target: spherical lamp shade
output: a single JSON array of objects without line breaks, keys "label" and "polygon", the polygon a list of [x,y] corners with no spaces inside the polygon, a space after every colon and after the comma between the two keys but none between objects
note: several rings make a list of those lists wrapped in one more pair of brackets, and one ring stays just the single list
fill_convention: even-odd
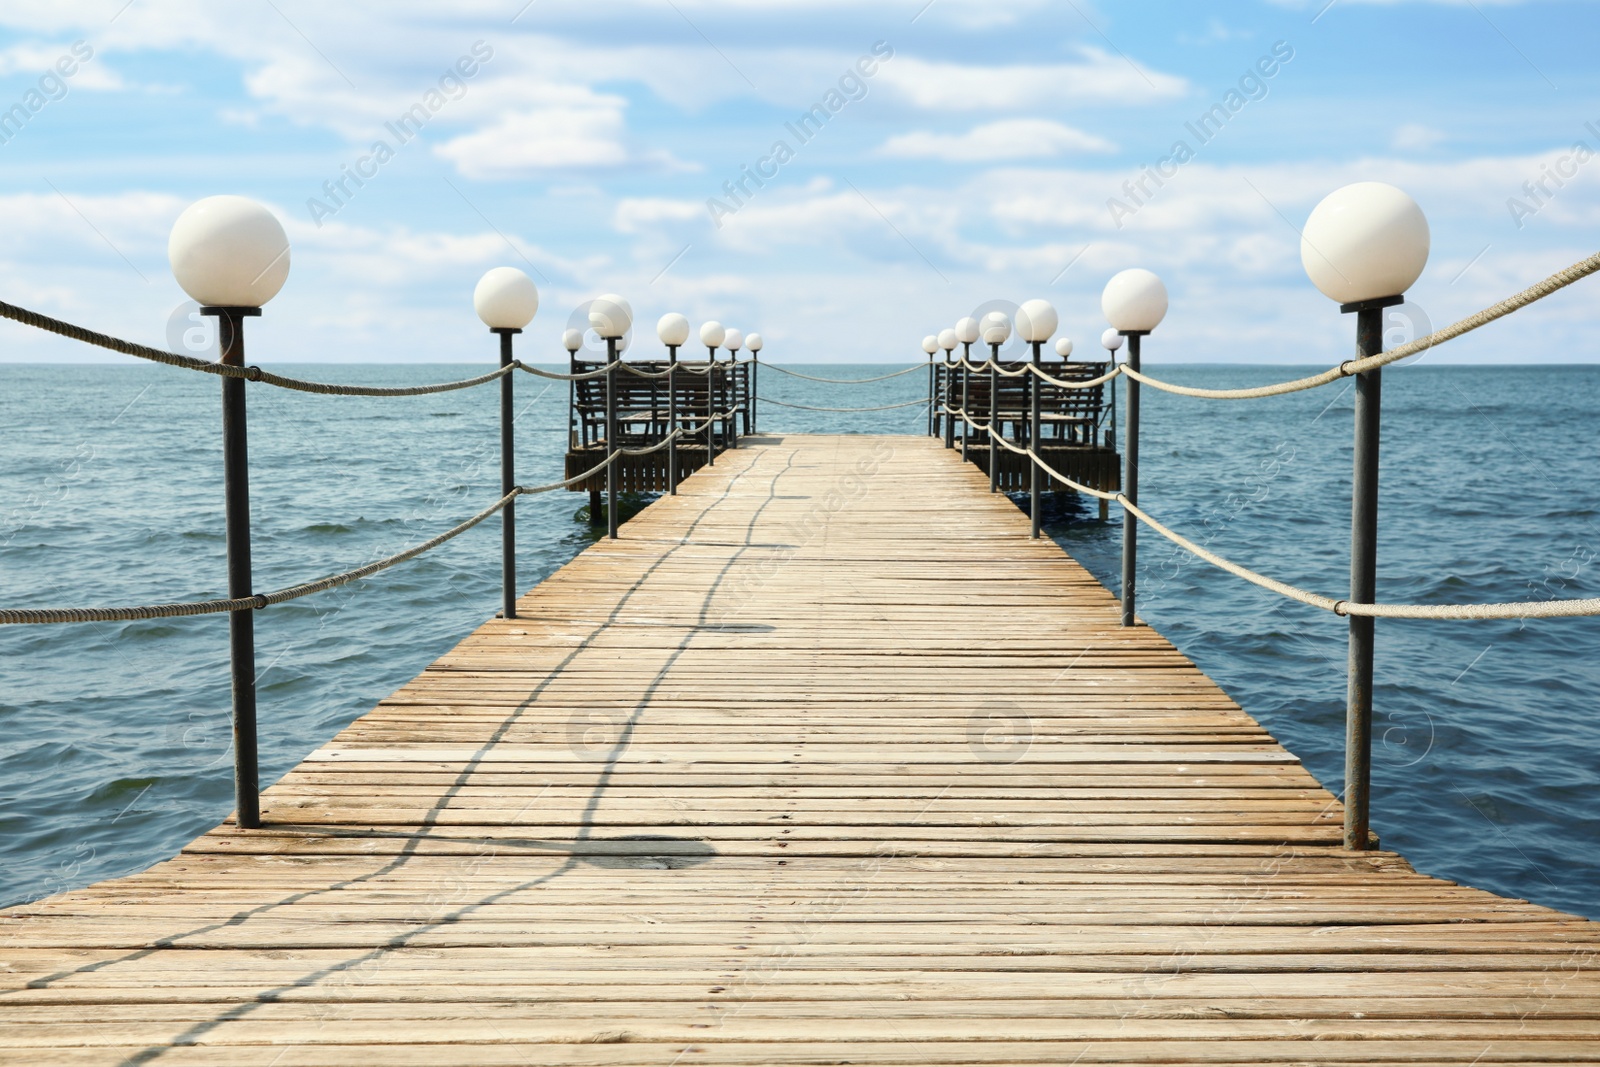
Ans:
[{"label": "spherical lamp shade", "polygon": [[1063,337],[1058,339],[1055,346],[1055,350],[1059,356],[1065,359],[1070,357],[1073,351],[1073,343],[1069,338]]},{"label": "spherical lamp shade", "polygon": [[938,337],[935,335],[927,335],[922,342],[922,347],[924,352],[931,356],[937,353],[939,349]]},{"label": "spherical lamp shade", "polygon": [[583,347],[584,339],[582,331],[572,327],[564,332],[562,342],[565,349],[571,353],[575,353]]},{"label": "spherical lamp shade", "polygon": [[1329,195],[1314,209],[1304,228],[1301,250],[1303,267],[1320,292],[1343,305],[1401,295],[1419,278],[1428,260],[1431,240],[1429,226],[1421,209],[1411,197],[1394,186],[1378,182],[1364,182],[1346,186]]},{"label": "spherical lamp shade", "polygon": [[963,317],[954,327],[957,339],[960,343],[967,344],[976,343],[980,337],[980,326],[978,321],[971,317]]},{"label": "spherical lamp shade", "polygon": [[959,342],[957,332],[953,329],[946,329],[941,331],[938,337],[938,346],[947,353],[953,351]]},{"label": "spherical lamp shade", "polygon": [[1134,268],[1120,272],[1109,281],[1102,293],[1102,310],[1111,326],[1122,333],[1147,332],[1153,331],[1163,319],[1168,309],[1168,297],[1166,289],[1158,276],[1147,270]]},{"label": "spherical lamp shade", "polygon": [[709,348],[716,348],[722,345],[726,335],[726,329],[718,322],[713,320],[705,323],[700,327],[699,336],[702,343]]},{"label": "spherical lamp shade", "polygon": [[690,322],[684,315],[677,313],[668,313],[660,318],[657,327],[658,338],[665,345],[676,347],[686,343],[690,335]]},{"label": "spherical lamp shade", "polygon": [[1026,301],[1018,310],[1016,316],[1017,333],[1022,340],[1029,343],[1041,343],[1049,340],[1056,330],[1059,321],[1056,311],[1050,303],[1041,299]]},{"label": "spherical lamp shade", "polygon": [[736,351],[740,350],[744,342],[743,332],[735,328],[728,328],[725,332],[723,346],[730,351]]},{"label": "spherical lamp shade", "polygon": [[591,304],[588,317],[591,328],[603,339],[620,338],[632,329],[633,312],[630,304],[622,297],[616,294],[606,294],[596,298]]},{"label": "spherical lamp shade", "polygon": [[761,334],[757,332],[753,332],[745,339],[745,344],[749,351],[759,353],[765,344]]},{"label": "spherical lamp shade", "polygon": [[189,206],[174,224],[169,237],[169,259],[175,279],[190,297],[204,306],[231,307],[261,307],[281,291],[290,270],[289,242],[281,224],[266,206],[245,197],[228,195],[205,198]]},{"label": "spherical lamp shade", "polygon": [[1002,312],[997,311],[986,314],[980,324],[981,334],[985,343],[992,345],[1004,344],[1009,338],[1011,333],[1011,323],[1009,318]]},{"label": "spherical lamp shade", "polygon": [[533,281],[521,270],[513,267],[499,267],[488,271],[480,280],[475,288],[473,296],[474,307],[481,320],[492,329],[523,329],[535,317],[539,304],[539,293]]},{"label": "spherical lamp shade", "polygon": [[1123,335],[1114,327],[1104,331],[1101,337],[1101,343],[1104,348],[1110,352],[1114,352],[1121,348],[1123,341]]}]

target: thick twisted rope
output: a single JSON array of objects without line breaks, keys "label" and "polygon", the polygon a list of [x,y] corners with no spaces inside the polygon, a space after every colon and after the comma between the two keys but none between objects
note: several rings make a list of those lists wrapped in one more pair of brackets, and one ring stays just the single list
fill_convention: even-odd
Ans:
[{"label": "thick twisted rope", "polygon": [[468,379],[422,386],[394,387],[371,387],[318,382],[279,375],[254,366],[235,367],[208,360],[185,356],[88,330],[70,323],[0,301],[0,316],[57,335],[140,359],[229,378],[238,378],[296,391],[324,395],[392,397],[425,395],[474,387],[501,378],[512,369],[505,366],[487,374]]},{"label": "thick twisted rope", "polygon": [[831,384],[863,384],[884,381],[917,371],[926,369],[926,364],[917,364],[889,374],[862,379],[840,379],[812,376],[789,370],[775,364],[760,362],[760,366],[797,378],[809,381]]},{"label": "thick twisted rope", "polygon": [[1003,377],[1020,377],[1029,373],[1028,364],[1017,370],[1008,370],[992,358],[976,364],[965,357],[958,357],[953,360],[945,363],[946,369],[962,368],[975,373],[988,373],[992,371]]},{"label": "thick twisted rope", "polygon": [[436,548],[481,523],[520,496],[533,495],[569,487],[603,470],[620,457],[620,452],[582,474],[546,485],[516,488],[485,509],[449,530],[403,551],[344,572],[251,597],[132,607],[42,609],[0,609],[0,624],[40,624],[143,620],[172,617],[181,617],[264,608],[337,587],[403,563]]},{"label": "thick twisted rope", "polygon": [[1026,452],[1042,470],[1058,481],[1081,493],[1104,500],[1115,501],[1139,521],[1195,556],[1246,581],[1295,601],[1339,615],[1381,618],[1449,620],[1600,616],[1600,598],[1478,604],[1405,605],[1395,604],[1364,604],[1326,597],[1272,578],[1228,560],[1170,529],[1128,500],[1124,494],[1096,490],[1066,477],[1046,463],[1031,449]]},{"label": "thick twisted rope", "polygon": [[986,374],[992,370],[1004,377],[1019,377],[1030,374],[1042,381],[1064,388],[1079,390],[1099,387],[1119,377],[1125,368],[1118,364],[1104,375],[1086,379],[1063,379],[1052,376],[1044,368],[1044,364],[1023,363],[1019,369],[1009,371],[992,359],[976,364],[962,357],[944,365],[950,369],[961,368],[977,374]]},{"label": "thick twisted rope", "polygon": [[1347,361],[1316,375],[1266,386],[1238,389],[1208,389],[1178,385],[1156,379],[1124,367],[1123,373],[1144,384],[1173,394],[1208,399],[1249,399],[1283,395],[1319,387],[1352,375],[1380,368],[1454,339],[1534,303],[1600,270],[1599,252],[1488,308],[1467,317],[1445,328],[1378,355]]},{"label": "thick twisted rope", "polygon": [[900,403],[870,407],[826,407],[795,404],[759,396],[755,398],[761,402],[792,409],[819,412],[850,413],[860,413],[884,411],[916,406],[922,406],[928,403],[927,398]]}]

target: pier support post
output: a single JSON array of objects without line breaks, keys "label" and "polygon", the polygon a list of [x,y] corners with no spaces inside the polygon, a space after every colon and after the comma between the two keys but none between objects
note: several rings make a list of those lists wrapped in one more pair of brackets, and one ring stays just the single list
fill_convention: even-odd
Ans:
[{"label": "pier support post", "polygon": [[[939,370],[934,372],[938,378],[939,416],[944,427],[944,446],[955,449],[955,416],[946,410],[955,398],[950,387],[955,371],[950,364],[950,353],[946,352],[943,363],[939,363]],[[934,429],[938,430],[941,422],[934,422]],[[930,360],[939,360],[935,355],[931,355]]]},{"label": "pier support post", "polygon": [[[1042,382],[1036,375],[1028,379],[1030,414],[1028,437],[1028,446],[1037,456],[1039,447],[1041,422],[1041,404]],[[1036,540],[1041,536],[1042,518],[1041,485],[1041,471],[1037,460],[1030,458],[1030,499],[1031,537]],[[1040,363],[1041,353],[1041,342],[1032,342],[1032,364],[1037,367]]]},{"label": "pier support post", "polygon": [[[1139,383],[1131,378],[1126,378],[1127,400],[1123,495],[1136,506],[1138,502],[1138,464],[1140,413]],[[1121,588],[1121,626],[1128,627],[1136,626],[1136,581],[1138,520],[1124,510]],[[1124,335],[1128,341],[1127,365],[1136,373],[1140,370],[1141,339],[1143,334],[1137,331],[1125,331]]]},{"label": "pier support post", "polygon": [[[1351,602],[1374,603],[1375,599],[1381,399],[1381,368],[1356,374],[1351,544]],[[1349,630],[1344,807],[1344,846],[1355,851],[1369,848],[1374,618],[1349,616]],[[1383,349],[1383,309],[1404,302],[1401,296],[1344,305],[1343,311],[1357,313],[1357,358],[1380,354]]]},{"label": "pier support post", "polygon": [[[226,555],[229,599],[253,597],[245,378],[224,377],[222,383]],[[253,625],[254,609],[243,609],[229,613],[233,740],[237,825],[242,829],[260,828],[257,711]],[[218,318],[222,364],[235,367],[244,367],[243,318],[262,314],[258,307],[204,307],[200,313]]]},{"label": "pier support post", "polygon": [[968,420],[970,416],[969,400],[970,394],[970,372],[968,368],[968,362],[963,356],[961,370],[961,408],[964,416],[961,431],[961,458],[964,464],[968,459],[968,441],[972,427]]},{"label": "pier support post", "polygon": [[1000,347],[999,343],[992,343],[989,365],[989,379],[990,389],[988,409],[989,441],[989,486],[991,494],[998,492],[998,451],[997,436],[1000,431],[998,419],[999,384],[998,359]]},{"label": "pier support post", "polygon": [[606,433],[608,465],[606,469],[606,505],[608,537],[615,540],[619,531],[617,500],[618,483],[616,454],[618,450],[617,374],[616,367],[619,357],[616,337],[607,338],[608,364],[606,379]]},{"label": "pier support post", "polygon": [[669,495],[677,495],[679,476],[676,443],[676,435],[678,427],[677,396],[675,385],[678,345],[668,345],[669,355],[669,364],[667,377],[669,409],[669,421],[668,426],[669,440],[667,451],[668,475],[667,475]]},{"label": "pier support post", "polygon": [[[514,455],[514,375],[506,374],[501,377],[500,413],[501,492],[503,497],[515,490]],[[507,503],[502,512],[503,619],[516,618],[517,581],[516,576],[515,500]],[[513,335],[523,332],[519,329],[500,327],[492,330],[500,338],[500,364],[503,369],[513,363]]]},{"label": "pier support post", "polygon": [[710,347],[708,351],[708,365],[706,373],[706,407],[705,434],[708,457],[708,466],[714,466],[716,457],[715,422],[717,389],[715,384],[717,372],[716,348]]}]

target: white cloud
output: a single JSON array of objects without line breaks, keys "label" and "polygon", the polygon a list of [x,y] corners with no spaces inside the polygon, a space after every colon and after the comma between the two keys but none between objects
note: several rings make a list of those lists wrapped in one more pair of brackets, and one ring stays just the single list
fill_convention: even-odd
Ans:
[{"label": "white cloud", "polygon": [[1035,119],[1011,119],[985,124],[962,134],[941,134],[919,131],[891,137],[879,150],[880,155],[893,158],[916,159],[935,159],[954,162],[985,163],[1022,159],[1050,158],[1074,152],[1097,153],[1116,151],[1116,146],[1107,140],[1051,120]]},{"label": "white cloud", "polygon": [[614,97],[595,97],[588,100],[568,100],[534,110],[511,112],[475,132],[452,139],[434,149],[436,155],[453,163],[464,176],[475,179],[514,177],[562,168],[615,166],[628,162],[631,154],[623,144],[625,100]]},{"label": "white cloud", "polygon": [[1443,131],[1421,124],[1409,123],[1396,128],[1390,139],[1390,148],[1402,152],[1424,152],[1436,147],[1449,139],[1449,135]]},{"label": "white cloud", "polygon": [[1087,103],[1137,105],[1178,97],[1188,90],[1188,81],[1178,76],[1152,71],[1124,58],[1091,48],[1081,49],[1082,62],[1045,65],[983,66],[931,61],[901,55],[883,67],[876,80],[916,107],[940,111],[1017,110]]}]

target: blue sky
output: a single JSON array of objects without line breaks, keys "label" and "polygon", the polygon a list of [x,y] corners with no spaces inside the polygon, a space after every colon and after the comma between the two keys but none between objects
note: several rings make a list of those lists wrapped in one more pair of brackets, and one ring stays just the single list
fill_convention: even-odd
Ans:
[{"label": "blue sky", "polygon": [[[251,333],[254,360],[383,361],[489,360],[494,352],[469,306],[473,282],[490,266],[519,265],[538,281],[544,301],[523,351],[551,359],[574,306],[607,290],[630,297],[646,335],[667,310],[764,332],[773,360],[900,362],[920,357],[920,338],[989,301],[1049,298],[1084,351],[1103,328],[1097,293],[1117,269],[1145,265],[1167,279],[1173,310],[1146,352],[1151,361],[1331,362],[1348,354],[1351,325],[1303,276],[1297,230],[1321,196],[1350,180],[1390,180],[1419,200],[1433,225],[1433,259],[1412,292],[1417,322],[1448,323],[1593,252],[1600,213],[1600,159],[1584,163],[1537,202],[1523,190],[1583,141],[1600,152],[1600,79],[1592,55],[1600,14],[1593,2],[1239,0],[1225,5],[1155,0],[939,0],[868,4],[823,0],[308,2],[304,0],[9,0],[0,13],[0,111],[21,102],[80,40],[93,53],[0,148],[0,299],[157,344],[184,298],[166,268],[166,232],[188,202],[224,191],[263,199],[286,223],[294,250],[290,281]],[[1584,285],[1429,359],[1457,361],[1589,361],[1590,290]],[[76,348],[1,324],[0,360],[82,359]],[[1123,190],[1182,140],[1194,155],[1139,203]],[[395,154],[336,202],[323,190],[383,139]],[[1188,127],[1254,72],[1223,128],[1203,144]],[[423,131],[404,145],[385,124],[432,102]],[[837,108],[804,144],[788,127],[815,104]],[[757,165],[774,175],[735,202],[723,187]],[[481,58],[469,79],[440,80],[476,47]],[[1538,211],[1513,219],[1512,197]]]}]

